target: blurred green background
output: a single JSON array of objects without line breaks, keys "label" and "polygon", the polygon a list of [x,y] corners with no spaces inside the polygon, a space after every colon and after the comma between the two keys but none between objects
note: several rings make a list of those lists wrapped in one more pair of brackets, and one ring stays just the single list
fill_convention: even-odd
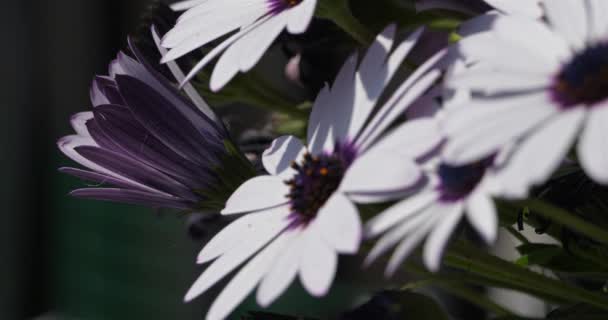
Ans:
[{"label": "blurred green background", "polygon": [[57,151],[55,143],[58,138],[71,132],[68,121],[71,114],[89,108],[88,91],[93,75],[105,73],[108,63],[126,43],[126,35],[135,29],[148,0],[20,0],[2,2],[3,64],[2,94],[4,103],[1,125],[3,129],[1,158],[3,215],[0,224],[0,296],[0,319],[202,319],[202,308],[199,303],[183,304],[181,300],[196,274],[194,259],[200,245],[187,237],[185,218],[144,208],[73,199],[66,195],[70,189],[83,185],[80,181],[57,173],[56,168],[71,163]]}]

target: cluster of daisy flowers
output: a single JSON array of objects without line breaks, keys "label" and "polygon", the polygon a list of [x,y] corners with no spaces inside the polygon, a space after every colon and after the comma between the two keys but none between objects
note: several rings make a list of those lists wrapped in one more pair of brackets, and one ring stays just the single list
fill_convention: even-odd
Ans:
[{"label": "cluster of daisy flowers", "polygon": [[[608,184],[608,24],[608,0],[557,0],[417,1],[420,12],[439,8],[480,14],[459,26],[459,41],[430,56],[416,68],[407,68],[404,62],[420,40],[424,28],[413,30],[401,41],[395,25],[387,26],[363,53],[354,53],[344,62],[335,79],[320,90],[311,108],[304,139],[289,135],[276,138],[261,155],[262,172],[258,173],[232,140],[223,123],[189,82],[215,60],[210,82],[211,89],[218,92],[238,74],[252,69],[283,30],[295,34],[306,32],[318,4],[316,0],[190,0],[175,4],[173,10],[184,11],[173,28],[161,38],[152,30],[163,62],[174,75],[170,80],[157,70],[158,61],[148,61],[134,45],[110,64],[109,75],[95,78],[91,91],[92,111],[78,114],[71,120],[76,134],[59,140],[60,151],[88,169],[62,168],[63,172],[107,186],[74,190],[73,196],[208,213],[218,212],[233,219],[203,247],[196,262],[207,265],[184,297],[187,302],[205,293],[223,280],[229,280],[207,312],[207,320],[224,319],[252,292],[261,307],[269,306],[298,279],[308,293],[319,298],[326,295],[333,284],[341,255],[364,255],[363,268],[386,255],[385,274],[390,278],[420,245],[423,264],[431,271],[439,271],[444,251],[461,222],[466,221],[488,245],[496,240],[499,224],[494,199],[526,199],[535,187],[542,185],[565,163],[579,163],[587,176],[599,185]],[[209,49],[187,74],[173,61],[203,46]],[[384,204],[372,217],[361,215],[361,205]]]}]

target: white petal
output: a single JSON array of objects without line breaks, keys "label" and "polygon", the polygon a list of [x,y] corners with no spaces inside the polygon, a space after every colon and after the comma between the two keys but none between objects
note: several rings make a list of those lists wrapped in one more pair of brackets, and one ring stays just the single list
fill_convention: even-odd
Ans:
[{"label": "white petal", "polygon": [[410,107],[412,103],[416,100],[435,83],[442,73],[437,69],[429,70],[439,62],[445,55],[447,51],[442,50],[427,61],[414,72],[395,92],[388,101],[382,106],[361,135],[359,145],[364,149],[368,147],[401,115]]},{"label": "white petal", "polygon": [[[184,91],[201,112],[214,121],[219,124],[221,123],[214,112],[202,97],[198,93],[194,87],[189,83],[185,83],[183,86]],[[167,67],[168,67],[178,83],[183,83],[185,79],[185,75],[179,66],[175,61],[171,61],[167,63]],[[157,48],[162,55],[166,55],[167,51],[161,44],[161,40],[157,32],[155,27],[152,27],[152,34]]]},{"label": "white petal", "polygon": [[451,209],[451,207],[440,204],[438,204],[428,209],[424,213],[426,219],[422,222],[409,234],[408,233],[395,250],[388,263],[385,274],[391,277],[406,257],[412,252],[428,233],[431,230],[441,221],[446,211]]},{"label": "white petal", "polygon": [[289,286],[293,281],[297,274],[301,251],[302,239],[300,230],[290,230],[285,233],[292,233],[293,235],[286,247],[277,258],[275,263],[263,279],[257,291],[257,301],[259,305],[265,308],[274,302]]},{"label": "white petal", "polygon": [[222,210],[221,214],[231,214],[255,211],[280,205],[288,202],[287,196],[289,192],[289,188],[280,177],[270,176],[258,176],[247,181],[240,186],[231,196],[226,203],[226,207]]},{"label": "white petal", "polygon": [[391,131],[379,140],[367,153],[384,152],[389,152],[406,156],[413,159],[418,158],[427,154],[431,151],[439,146],[443,139],[439,129],[437,120],[433,118],[420,118],[422,119],[411,120],[399,126]]},{"label": "white petal", "polygon": [[218,296],[211,306],[206,318],[207,320],[224,319],[242,302],[257,285],[272,267],[275,260],[287,246],[293,235],[292,233],[283,233],[278,237],[258,254],[246,265],[240,270]]},{"label": "white petal", "polygon": [[339,192],[335,192],[320,209],[315,219],[311,224],[310,228],[316,228],[326,243],[335,249],[338,253],[349,254],[353,254],[357,252],[362,238],[362,227],[357,208],[349,199]]},{"label": "white petal", "polygon": [[247,239],[264,230],[268,225],[277,224],[281,224],[288,214],[290,209],[286,208],[282,213],[280,210],[274,210],[271,212],[264,212],[249,214],[239,218],[225,227],[206,244],[199,254],[197,259],[197,263],[202,264],[213,260],[241,244],[243,239]]},{"label": "white petal", "polygon": [[300,258],[299,267],[299,271],[300,279],[305,289],[312,295],[317,297],[324,296],[329,290],[332,282],[334,278],[337,267],[337,255],[335,251],[321,239],[320,234],[311,230],[305,230],[305,237]]},{"label": "white petal", "polygon": [[547,70],[557,68],[561,66],[562,60],[567,58],[572,54],[567,42],[552,30],[542,21],[534,20],[519,16],[502,16],[496,19],[492,27],[492,31],[496,34],[500,41],[505,41],[520,48],[520,56],[533,56],[535,61],[542,60]]},{"label": "white petal", "polygon": [[551,79],[544,75],[516,73],[510,73],[502,71],[482,71],[480,72],[466,72],[460,75],[456,75],[448,80],[448,86],[457,89],[469,89],[486,94],[492,94],[504,92],[508,92],[534,90],[539,90],[549,87]]},{"label": "white petal", "polygon": [[366,237],[374,237],[382,233],[426,208],[432,203],[437,200],[438,195],[434,192],[427,189],[421,191],[415,195],[411,196],[392,206],[376,216],[366,223]]},{"label": "white petal", "polygon": [[487,13],[475,17],[462,23],[459,27],[458,32],[459,35],[464,37],[472,35],[478,33],[490,30],[496,19],[501,15],[496,11],[491,11]]},{"label": "white petal", "polygon": [[525,197],[530,187],[546,181],[561,163],[574,141],[585,116],[585,110],[581,108],[576,108],[570,111],[563,112],[549,121],[543,126],[535,130],[530,136],[526,137],[504,168],[498,173],[501,185],[505,188],[502,192],[511,197]]},{"label": "white petal", "polygon": [[480,61],[490,64],[494,68],[501,70],[506,70],[512,72],[518,72],[542,74],[548,75],[554,72],[554,61],[549,61],[549,63],[541,57],[528,51],[522,51],[522,47],[515,43],[498,38],[496,34],[492,32],[482,32],[464,38],[456,44],[457,49],[465,59],[467,63],[474,63]]},{"label": "white petal", "polygon": [[454,165],[462,165],[482,159],[496,152],[504,146],[522,136],[527,132],[558,112],[557,107],[553,105],[545,92],[499,98],[475,99],[466,105],[459,108],[453,107],[446,113],[441,126],[447,141],[442,151],[442,158],[447,162]]},{"label": "white petal", "polygon": [[466,201],[466,213],[469,223],[479,232],[486,243],[492,243],[496,240],[498,225],[496,208],[492,199],[489,195],[483,193],[483,192],[479,190],[472,193]]},{"label": "white petal", "polygon": [[253,68],[272,44],[285,27],[287,22],[288,17],[286,13],[282,13],[273,17],[253,30],[242,38],[239,42],[239,44],[228,50],[239,50],[240,56],[239,63],[240,71],[246,72]]},{"label": "white petal", "polygon": [[330,122],[325,116],[327,110],[332,108],[331,102],[332,96],[329,87],[325,86],[320,92],[317,97],[312,108],[311,115],[310,114],[307,135],[307,142],[311,154],[316,155],[328,150],[333,150],[333,145],[335,141],[332,131],[330,129]]},{"label": "white petal", "polygon": [[297,6],[291,9],[288,13],[289,14],[287,28],[288,32],[295,34],[299,34],[304,32],[308,27],[314,15],[317,0],[305,0]]},{"label": "white petal", "polygon": [[[431,202],[426,204],[421,209],[412,210],[415,208],[403,208],[406,210],[410,210],[405,212],[396,226],[380,238],[365,260],[365,265],[369,265],[379,257],[393,247],[393,246],[414,234],[422,227],[431,221],[434,221],[435,213],[437,209],[435,205]],[[393,211],[393,208],[388,209]]]},{"label": "white petal", "polygon": [[364,154],[356,159],[346,172],[339,189],[347,193],[359,193],[374,192],[372,193],[405,191],[420,181],[422,177],[422,172],[419,166],[415,163],[413,159],[408,159],[398,154],[389,152],[372,152],[374,153]]},{"label": "white petal", "polygon": [[540,18],[543,13],[538,0],[484,0],[489,4],[505,13],[510,14],[519,14],[524,15],[530,18]]},{"label": "white petal", "polygon": [[[242,29],[224,40],[205,55],[205,57],[198,62],[190,71],[183,80],[181,84],[182,86],[189,81],[201,70],[215,58],[221,54],[225,50],[235,43],[237,43],[242,37],[261,24],[268,20],[268,17],[257,20],[254,24]],[[172,56],[169,56],[170,52],[168,52],[163,58],[161,62],[165,63],[172,60]]]},{"label": "white petal", "polygon": [[345,62],[334,81],[330,94],[329,106],[325,106],[320,110],[321,114],[320,116],[326,122],[325,126],[329,126],[332,133],[332,137],[334,141],[349,141],[355,137],[349,136],[349,127],[354,113],[355,101],[355,72],[357,64],[357,56],[355,53]]},{"label": "white petal", "polygon": [[274,209],[264,213],[260,213],[258,219],[270,218],[273,222],[259,225],[260,229],[253,233],[246,239],[243,238],[239,244],[224,254],[211,264],[209,266],[194,283],[187,293],[184,299],[187,302],[202,294],[248,259],[285,229],[289,223],[289,219],[272,219],[281,215],[286,218],[290,211]]},{"label": "white petal", "polygon": [[305,151],[305,148],[301,141],[297,138],[292,136],[283,136],[274,140],[269,148],[264,151],[262,158],[263,165],[267,172],[272,175],[279,175],[283,176],[288,174],[293,173],[293,171],[290,166],[292,161],[297,161]]},{"label": "white petal", "polygon": [[587,18],[584,1],[579,0],[546,0],[543,2],[545,9],[547,18],[556,31],[564,37],[573,48],[579,49],[584,47],[587,37]]},{"label": "white petal", "polygon": [[601,106],[594,106],[590,111],[586,124],[579,141],[577,153],[582,166],[586,173],[595,181],[602,184],[608,184],[608,103]]},{"label": "white petal", "polygon": [[603,40],[608,32],[608,19],[605,18],[608,13],[608,2],[604,0],[588,0],[588,10],[587,8],[589,23],[588,41],[598,41]]},{"label": "white petal", "polygon": [[443,253],[448,241],[461,219],[463,213],[462,206],[457,204],[446,208],[442,218],[434,228],[426,240],[423,252],[423,261],[429,270],[435,272],[439,270]]},{"label": "white petal", "polygon": [[242,52],[240,47],[244,42],[245,39],[241,38],[226,50],[218,60],[212,72],[209,84],[210,89],[214,92],[221,90],[232,78],[238,74],[239,70],[239,59]]}]

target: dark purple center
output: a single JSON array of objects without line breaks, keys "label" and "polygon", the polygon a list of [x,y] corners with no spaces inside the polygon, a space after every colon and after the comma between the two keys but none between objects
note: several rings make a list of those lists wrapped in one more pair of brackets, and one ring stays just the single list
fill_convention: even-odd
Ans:
[{"label": "dark purple center", "polygon": [[290,188],[290,192],[287,196],[290,200],[292,215],[296,224],[306,223],[316,217],[318,211],[338,188],[343,178],[346,171],[356,156],[356,150],[349,144],[341,144],[337,143],[333,153],[327,153],[317,156],[313,156],[307,152],[300,163],[293,162],[291,167],[297,171],[292,179],[285,182]]},{"label": "dark purple center", "polygon": [[493,159],[489,158],[475,163],[463,166],[452,166],[445,164],[441,164],[438,171],[440,182],[438,189],[441,195],[439,200],[449,202],[460,200],[469,195],[477,186],[481,181],[485,174],[487,169],[492,165]]},{"label": "dark purple center", "polygon": [[270,12],[273,14],[277,14],[281,12],[290,8],[294,7],[302,2],[304,0],[268,0],[269,4]]},{"label": "dark purple center", "polygon": [[565,109],[580,105],[590,107],[608,98],[608,43],[600,43],[586,48],[574,56],[572,60],[566,64],[556,77],[552,86],[551,91],[554,100],[559,103],[561,107]]}]

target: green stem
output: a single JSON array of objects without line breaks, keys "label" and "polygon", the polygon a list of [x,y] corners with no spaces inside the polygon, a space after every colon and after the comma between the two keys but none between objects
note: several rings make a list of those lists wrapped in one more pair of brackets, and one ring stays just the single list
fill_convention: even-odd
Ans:
[{"label": "green stem", "polygon": [[563,301],[586,303],[608,311],[608,297],[604,295],[585,290],[562,282],[531,271],[489,254],[470,246],[465,243],[457,243],[453,247],[446,255],[446,264],[464,271],[472,273],[504,285],[508,287],[545,298],[549,297],[553,301],[558,302]]},{"label": "green stem", "polygon": [[[422,268],[418,266],[410,265],[408,267],[408,271],[423,277],[427,280],[414,283],[415,288],[428,285],[434,285],[453,295],[461,298],[497,316],[514,316],[511,312],[493,301],[473,290],[465,286],[461,285],[462,281],[455,281],[452,279],[446,279],[445,277],[433,274],[426,271]],[[407,285],[402,289],[412,289],[412,285]]]},{"label": "green stem", "polygon": [[373,42],[374,35],[352,15],[349,5],[348,0],[323,0],[319,2],[317,10],[317,16],[323,18],[331,20],[357,41],[362,44],[367,46]]},{"label": "green stem", "polygon": [[532,211],[552,220],[552,221],[562,225],[570,229],[574,230],[595,240],[604,244],[608,244],[608,231],[586,221],[571,213],[566,210],[550,204],[538,199],[529,199],[529,200],[518,202],[523,206],[529,207]]}]

